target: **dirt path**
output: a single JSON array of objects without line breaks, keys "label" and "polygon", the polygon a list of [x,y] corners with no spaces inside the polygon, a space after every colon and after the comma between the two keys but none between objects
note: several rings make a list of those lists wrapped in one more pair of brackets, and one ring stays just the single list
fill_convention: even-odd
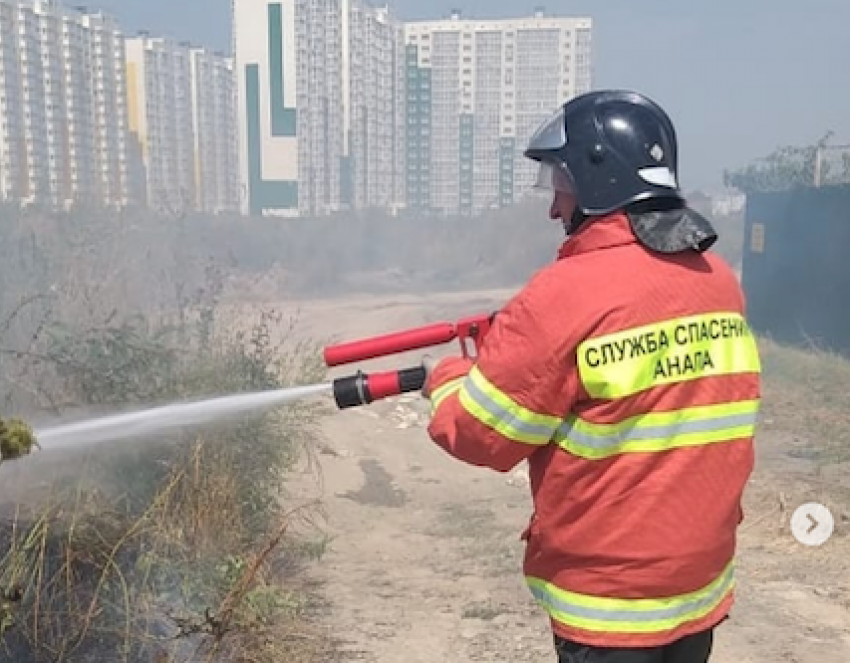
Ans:
[{"label": "dirt path", "polygon": [[326,433],[334,455],[323,456],[322,469],[331,527],[334,536],[329,553],[317,570],[324,583],[334,629],[343,642],[343,660],[434,662],[504,660],[541,661],[547,649],[545,622],[529,601],[516,569],[521,550],[517,536],[528,511],[527,491],[522,477],[500,477],[457,464],[424,439],[415,414],[405,405],[396,410],[388,402],[369,409],[346,412],[326,422]]},{"label": "dirt path", "polygon": [[[427,439],[425,402],[410,396],[332,415],[324,423],[326,446],[321,456],[322,484],[305,475],[292,487],[301,497],[322,496],[328,513],[327,529],[332,537],[326,557],[313,569],[322,583],[328,626],[340,643],[339,661],[363,660],[384,663],[429,663],[477,661],[554,662],[547,621],[531,601],[520,576],[522,549],[518,537],[530,512],[527,481],[522,471],[504,475],[461,465]],[[739,603],[733,617],[719,632],[714,662],[845,663],[850,660],[850,539],[840,511],[835,537],[821,549],[807,549],[793,540],[787,526],[788,511],[811,496],[824,496],[808,480],[803,467],[787,464],[781,435],[768,432],[760,438],[760,466],[748,496],[748,520],[742,533]],[[433,298],[428,305],[412,300],[378,308],[372,300],[305,309],[306,319],[320,325],[331,315],[338,323],[334,330],[344,337],[375,333],[442,318],[464,308],[464,297]],[[477,312],[494,293],[476,299],[464,312]],[[348,331],[343,320],[357,318],[359,327]]]}]

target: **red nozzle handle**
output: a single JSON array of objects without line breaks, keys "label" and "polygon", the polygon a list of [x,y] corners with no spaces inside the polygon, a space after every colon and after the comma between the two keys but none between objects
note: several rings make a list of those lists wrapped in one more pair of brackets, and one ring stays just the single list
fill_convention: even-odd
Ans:
[{"label": "red nozzle handle", "polygon": [[413,329],[327,347],[324,351],[325,364],[329,367],[342,365],[443,344],[454,340],[458,334],[454,325],[447,322],[425,326]]}]

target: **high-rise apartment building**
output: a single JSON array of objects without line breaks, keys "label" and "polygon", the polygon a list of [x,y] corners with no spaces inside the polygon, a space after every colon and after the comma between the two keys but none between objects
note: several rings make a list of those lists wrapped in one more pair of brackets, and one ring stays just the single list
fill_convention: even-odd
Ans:
[{"label": "high-rise apartment building", "polygon": [[238,210],[240,198],[232,60],[225,55],[166,38],[143,35],[126,40],[127,65],[128,113],[136,182],[148,207],[162,213],[175,214],[196,211],[215,213]]},{"label": "high-rise apartment building", "polygon": [[363,3],[351,2],[346,12],[347,22],[343,24],[343,42],[344,56],[349,58],[343,70],[348,74],[345,84],[345,130],[344,143],[346,152],[343,176],[350,180],[350,192],[344,201],[354,209],[377,208],[392,210],[401,206],[405,195],[404,184],[405,115],[404,110],[405,85],[403,27],[386,8],[375,8]]},{"label": "high-rise apartment building", "polygon": [[115,19],[102,13],[83,14],[82,23],[86,30],[88,41],[88,76],[92,82],[91,115],[93,123],[92,148],[92,158],[95,168],[95,186],[99,188],[105,201],[120,201],[122,206],[127,203],[132,190],[128,160],[128,125],[125,45],[124,37]]},{"label": "high-rise apartment building", "polygon": [[191,91],[193,119],[195,183],[195,210],[213,213],[239,211],[241,193],[239,181],[237,124],[235,100],[235,79],[232,59],[222,54],[195,47],[190,54],[192,87]]},{"label": "high-rise apartment building", "polygon": [[193,210],[196,198],[195,183],[195,145],[194,141],[190,46],[170,39],[143,35],[126,40],[129,128],[131,135],[132,155],[136,160],[135,176],[145,178],[143,189],[147,206],[154,210],[168,214],[178,214]]},{"label": "high-rise apartment building", "polygon": [[170,39],[143,34],[126,40],[128,118],[136,187],[149,208],[168,214],[180,214],[190,211],[217,213],[239,210],[240,197],[233,67],[233,59],[222,54]]},{"label": "high-rise apartment building", "polygon": [[247,194],[242,208],[247,214],[320,215],[351,208],[395,207],[404,196],[402,157],[405,116],[400,101],[403,84],[403,35],[401,27],[386,8],[376,8],[362,0],[234,0],[233,6],[243,191]]},{"label": "high-rise apartment building", "polygon": [[6,201],[62,209],[78,207],[120,207],[126,205],[128,196],[125,145],[122,132],[125,112],[123,89],[123,46],[120,33],[112,20],[102,14],[87,14],[67,10],[52,1],[0,0],[0,119],[0,198]]},{"label": "high-rise apartment building", "polygon": [[521,155],[534,130],[565,100],[591,89],[591,19],[550,17],[539,10],[527,18],[496,20],[463,19],[457,11],[447,20],[409,23],[405,25],[407,97],[407,200],[410,207],[430,212],[472,214],[491,208],[510,205],[533,184],[537,169]]},{"label": "high-rise apartment building", "polygon": [[333,209],[339,207],[339,163],[342,152],[342,79],[339,49],[328,44],[340,44],[339,12],[326,16],[332,2],[318,0],[309,16],[314,20],[308,31],[302,3],[295,0],[233,0],[233,29],[237,79],[237,105],[239,118],[241,179],[244,212],[256,215],[264,214],[296,216],[302,211],[314,211],[318,207]]},{"label": "high-rise apartment building", "polygon": [[24,157],[23,112],[21,81],[21,65],[18,53],[19,48],[18,27],[18,9],[16,3],[0,0],[0,119],[0,198],[0,202],[20,200],[28,188],[28,177],[24,171],[25,155]]}]

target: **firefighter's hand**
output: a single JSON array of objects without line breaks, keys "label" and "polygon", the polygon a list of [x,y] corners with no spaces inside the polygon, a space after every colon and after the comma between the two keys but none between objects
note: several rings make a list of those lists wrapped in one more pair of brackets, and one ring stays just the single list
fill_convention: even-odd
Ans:
[{"label": "firefighter's hand", "polygon": [[430,393],[427,388],[429,378],[438,361],[429,355],[424,355],[421,362],[422,366],[425,370],[425,380],[423,384],[423,388],[421,392],[423,397],[427,399],[430,398]]}]

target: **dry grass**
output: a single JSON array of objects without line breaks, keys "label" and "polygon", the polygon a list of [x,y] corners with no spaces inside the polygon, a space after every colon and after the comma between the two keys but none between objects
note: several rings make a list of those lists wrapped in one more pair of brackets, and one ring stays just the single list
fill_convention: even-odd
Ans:
[{"label": "dry grass", "polygon": [[[313,596],[305,584],[302,565],[322,550],[304,538],[316,530],[321,514],[318,505],[285,501],[282,492],[288,468],[314,454],[314,424],[322,409],[312,404],[300,404],[206,428],[202,434],[174,433],[95,452],[87,462],[73,461],[62,479],[43,489],[34,469],[31,486],[26,479],[17,505],[7,506],[0,530],[0,658],[21,663],[87,663],[91,661],[177,663],[276,663],[282,660],[309,663],[326,659],[326,640],[307,622]],[[321,377],[319,353],[309,345],[270,341],[276,318],[264,314],[244,335],[212,337],[165,373],[160,363],[149,367],[156,385],[168,385],[160,400],[207,393],[232,393],[308,383]],[[91,343],[78,344],[96,370],[67,375],[62,387],[80,399],[101,370],[114,381],[113,361],[124,362],[128,353],[116,352],[91,359]],[[156,353],[159,342],[134,332],[127,337],[115,335],[116,349],[130,342],[135,353],[143,341]],[[127,388],[130,398],[149,382],[137,371]],[[27,472],[26,460],[8,470]],[[148,365],[138,361],[139,372]]]},{"label": "dry grass", "polygon": [[[328,660],[324,638],[308,624],[313,596],[301,566],[322,553],[321,539],[312,536],[320,514],[315,505],[301,505],[282,494],[288,470],[312,453],[317,407],[301,404],[205,428],[201,437],[174,431],[112,449],[64,457],[53,451],[0,467],[0,659],[17,663],[168,662],[244,661],[253,663]],[[150,218],[146,213],[47,215],[3,208],[0,248],[0,337],[0,416],[5,420],[44,414],[64,418],[70,410],[102,414],[177,401],[311,383],[324,377],[319,342],[298,343],[286,337],[287,322],[274,312],[259,311],[259,320],[221,320],[221,298],[237,277],[266,272],[292,243],[275,243],[278,224],[268,224],[270,234],[240,222],[219,224],[213,219]],[[18,430],[12,436],[0,434],[2,461],[26,451]],[[292,255],[301,265],[316,263],[313,255],[297,249]],[[299,223],[292,236],[304,233]]]},{"label": "dry grass", "polygon": [[847,358],[818,348],[806,349],[787,347],[763,338],[760,342],[764,370],[763,423],[766,428],[790,433],[795,437],[799,446],[798,452],[808,455],[810,459],[822,464],[844,463],[850,461],[850,362]]},{"label": "dry grass", "polygon": [[[789,533],[790,517],[798,505],[816,501],[829,507],[836,521],[836,531],[827,551],[823,553],[824,563],[838,563],[850,544],[846,535],[850,517],[850,380],[850,359],[817,347],[805,348],[784,346],[769,339],[760,339],[759,343],[763,362],[763,386],[762,413],[757,436],[759,459],[756,473],[748,490],[747,501],[748,520],[743,528],[749,542],[758,547],[777,551],[795,548],[797,544]],[[784,569],[782,558],[774,559],[777,568]],[[833,560],[829,551],[839,551]],[[834,572],[838,578],[844,571],[840,569]]]},{"label": "dry grass", "polygon": [[[229,455],[198,440],[184,462],[174,466],[142,514],[133,516],[117,506],[113,496],[95,490],[81,490],[73,497],[61,493],[35,510],[19,507],[0,527],[4,553],[0,561],[0,586],[5,591],[0,620],[4,655],[15,661],[72,662],[107,655],[111,661],[247,661],[263,663],[282,660],[310,660],[308,652],[322,642],[304,622],[303,613],[310,601],[298,586],[302,553],[297,544],[302,526],[313,526],[319,513],[314,504],[305,504],[277,516],[274,532],[252,541],[240,516],[240,488],[229,474]],[[236,642],[242,658],[234,657]]]}]

